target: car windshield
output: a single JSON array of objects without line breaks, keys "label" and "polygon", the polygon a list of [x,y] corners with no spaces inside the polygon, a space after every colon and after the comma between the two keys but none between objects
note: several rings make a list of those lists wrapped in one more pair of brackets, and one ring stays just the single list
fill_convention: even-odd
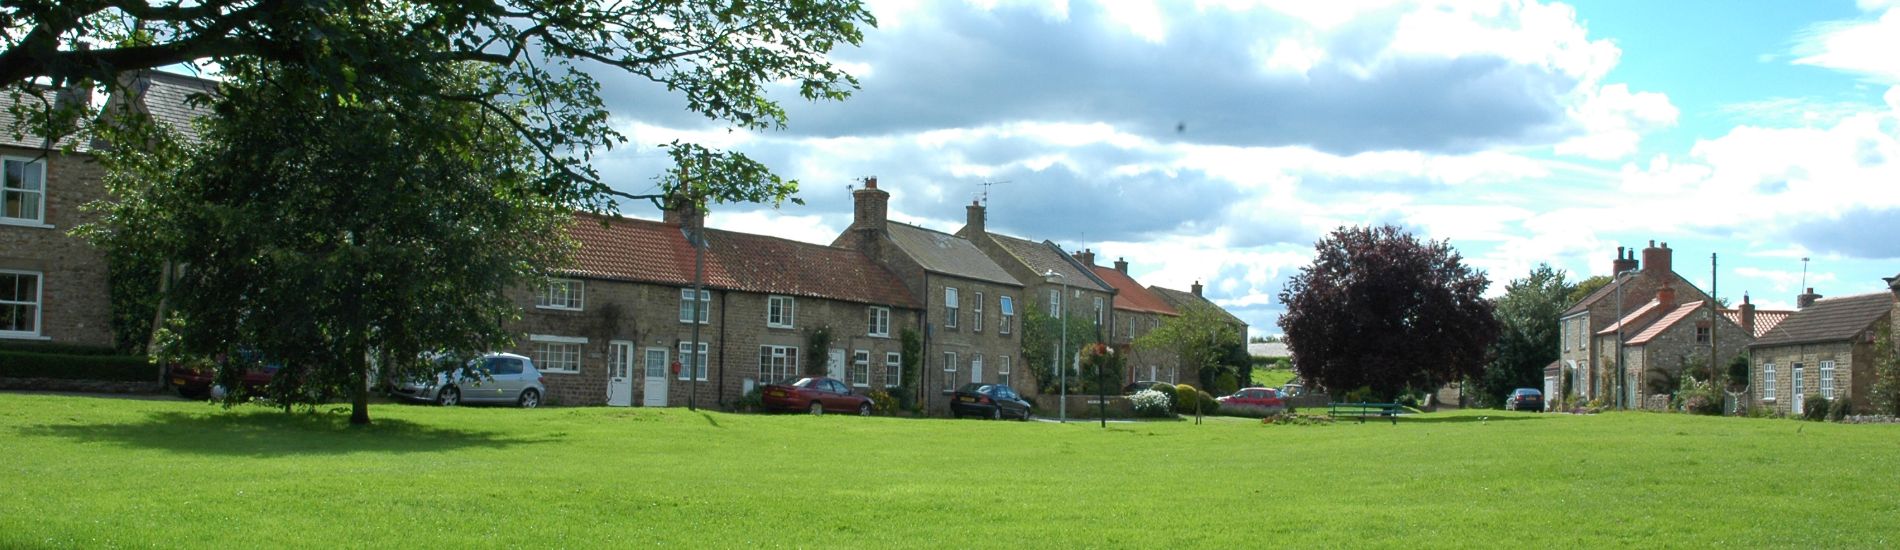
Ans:
[{"label": "car windshield", "polygon": [[819,379],[806,377],[808,378],[800,378],[788,385],[795,387],[805,388],[814,386],[814,385]]},{"label": "car windshield", "polygon": [[980,393],[985,394],[990,393],[991,386],[987,384],[971,383],[961,387],[958,391],[968,393]]}]

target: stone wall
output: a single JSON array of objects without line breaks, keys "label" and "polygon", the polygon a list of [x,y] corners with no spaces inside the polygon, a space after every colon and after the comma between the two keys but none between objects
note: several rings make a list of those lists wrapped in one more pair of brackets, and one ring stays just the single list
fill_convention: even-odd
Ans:
[{"label": "stone wall", "polygon": [[[1836,398],[1846,397],[1853,401],[1855,408],[1864,410],[1870,404],[1867,398],[1871,371],[1867,348],[1847,341],[1752,348],[1749,395],[1759,407],[1767,407],[1780,414],[1792,414],[1794,366],[1799,363],[1802,367],[1803,394],[1816,394],[1821,392],[1821,361],[1834,361]],[[1776,367],[1775,396],[1769,399],[1764,382],[1765,368],[1770,363]]]}]

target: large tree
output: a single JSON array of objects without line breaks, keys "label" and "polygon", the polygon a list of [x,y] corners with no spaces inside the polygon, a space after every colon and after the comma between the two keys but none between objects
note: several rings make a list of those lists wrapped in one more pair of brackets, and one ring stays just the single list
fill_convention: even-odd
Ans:
[{"label": "large tree", "polygon": [[1487,348],[1497,338],[1498,326],[1490,303],[1481,296],[1489,283],[1484,274],[1464,264],[1460,255],[1445,241],[1423,242],[1394,226],[1339,228],[1316,244],[1316,259],[1293,277],[1278,297],[1288,310],[1278,321],[1302,377],[1336,393],[1368,388],[1376,398],[1390,399],[1406,391],[1432,390],[1450,381],[1480,374]]},{"label": "large tree", "polygon": [[[776,128],[785,124],[785,111],[766,92],[784,86],[806,99],[843,99],[857,84],[828,58],[832,48],[861,42],[861,27],[875,22],[858,0],[587,2],[564,0],[201,0],[19,0],[0,7],[0,88],[20,90],[25,83],[122,85],[122,73],[191,63],[215,66],[238,60],[265,61],[303,75],[343,102],[374,93],[469,103],[510,128],[534,152],[535,172],[552,179],[555,198],[604,208],[614,197],[655,200],[680,184],[675,172],[659,176],[660,192],[633,194],[612,188],[590,164],[594,155],[625,141],[610,125],[597,74],[633,76],[619,87],[647,85],[682,97],[687,110],[746,129]],[[742,154],[672,142],[667,151],[681,168],[692,168],[694,197],[736,201],[786,200],[797,190]],[[52,103],[26,102],[15,107],[32,134],[63,134],[83,112],[47,113]],[[433,75],[448,67],[477,64],[493,75],[483,86],[446,88]]]},{"label": "large tree", "polygon": [[1523,278],[1513,280],[1507,285],[1505,294],[1496,301],[1495,313],[1500,331],[1491,356],[1482,375],[1474,380],[1480,405],[1490,406],[1502,404],[1508,393],[1516,388],[1541,386],[1543,368],[1558,358],[1561,345],[1558,318],[1567,307],[1572,287],[1566,281],[1565,272],[1541,263]]},{"label": "large tree", "polygon": [[[1061,382],[1066,379],[1071,390],[1079,391],[1083,381],[1074,362],[1083,346],[1100,341],[1101,329],[1096,324],[1092,315],[1069,315],[1065,320],[1041,311],[1035,300],[1026,300],[1022,325],[1022,363],[1014,367],[1029,374],[1040,393],[1055,393],[1061,389]],[[1065,379],[1052,357],[1066,357],[1068,373]],[[1062,344],[1066,340],[1067,346],[1061,350]],[[1063,324],[1067,324],[1066,337]]]},{"label": "large tree", "polygon": [[1225,314],[1210,305],[1190,302],[1179,309],[1179,315],[1164,319],[1159,327],[1137,338],[1133,343],[1135,349],[1156,350],[1175,355],[1179,361],[1180,368],[1193,375],[1197,386],[1206,391],[1216,391],[1211,386],[1224,367],[1234,367],[1236,348],[1239,361],[1246,362],[1244,336],[1236,325],[1229,321]]}]

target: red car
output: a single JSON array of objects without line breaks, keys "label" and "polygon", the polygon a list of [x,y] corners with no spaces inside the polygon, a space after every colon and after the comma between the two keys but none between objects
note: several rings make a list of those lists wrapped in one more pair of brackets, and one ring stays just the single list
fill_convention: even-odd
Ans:
[{"label": "red car", "polygon": [[[168,380],[180,396],[189,399],[204,399],[213,397],[212,387],[215,382],[216,374],[215,369],[201,368],[179,365],[169,367]],[[279,367],[273,366],[265,366],[246,370],[240,378],[240,384],[246,390],[252,392],[262,391],[271,381]]]},{"label": "red car", "polygon": [[855,394],[841,381],[825,377],[807,377],[763,386],[761,390],[761,400],[763,408],[768,411],[808,411],[816,416],[828,412],[856,413],[862,416],[870,416],[874,404],[869,398]]},{"label": "red car", "polygon": [[1255,408],[1271,413],[1285,411],[1286,405],[1278,390],[1272,388],[1255,387],[1240,389],[1232,395],[1216,399],[1224,406]]}]

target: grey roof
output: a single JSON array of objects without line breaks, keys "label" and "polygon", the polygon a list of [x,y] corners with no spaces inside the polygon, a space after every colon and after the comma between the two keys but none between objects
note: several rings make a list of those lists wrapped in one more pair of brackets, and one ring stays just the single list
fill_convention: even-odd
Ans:
[{"label": "grey roof", "polygon": [[1292,355],[1290,349],[1285,343],[1277,342],[1266,342],[1264,343],[1252,343],[1248,344],[1248,352],[1250,356],[1265,357],[1289,357]]},{"label": "grey roof", "polygon": [[[54,102],[54,93],[43,86],[29,84],[23,86],[0,88],[0,145],[25,148],[38,149],[46,146],[45,139],[33,128],[26,127],[14,128],[21,121],[12,113],[14,105],[23,105],[33,109]],[[54,146],[78,145],[77,150],[86,150],[85,144],[75,142],[70,135]]]},{"label": "grey roof", "polygon": [[1817,300],[1812,306],[1797,311],[1750,346],[1761,347],[1850,340],[1893,309],[1894,299],[1888,292]]},{"label": "grey roof", "polygon": [[1190,304],[1200,304],[1209,306],[1232,322],[1245,326],[1246,323],[1223,308],[1202,297],[1186,291],[1182,291],[1156,286],[1148,286],[1149,290],[1153,291],[1178,309],[1183,308]]},{"label": "grey roof", "polygon": [[1023,285],[969,241],[956,236],[897,222],[887,222],[887,232],[898,248],[928,271],[971,279],[998,283],[1019,287]]},{"label": "grey roof", "polygon": [[199,140],[199,134],[192,121],[199,118],[212,115],[209,106],[201,101],[192,101],[193,96],[214,94],[218,84],[214,81],[162,71],[141,71],[131,78],[126,91],[137,101],[136,106],[143,112],[147,113],[157,122],[189,143]]},{"label": "grey roof", "polygon": [[1016,259],[1035,273],[1041,274],[1053,271],[1062,275],[1068,285],[1111,294],[1115,292],[1114,288],[1087,269],[1060,247],[1049,241],[1037,242],[995,233],[984,233]]}]

